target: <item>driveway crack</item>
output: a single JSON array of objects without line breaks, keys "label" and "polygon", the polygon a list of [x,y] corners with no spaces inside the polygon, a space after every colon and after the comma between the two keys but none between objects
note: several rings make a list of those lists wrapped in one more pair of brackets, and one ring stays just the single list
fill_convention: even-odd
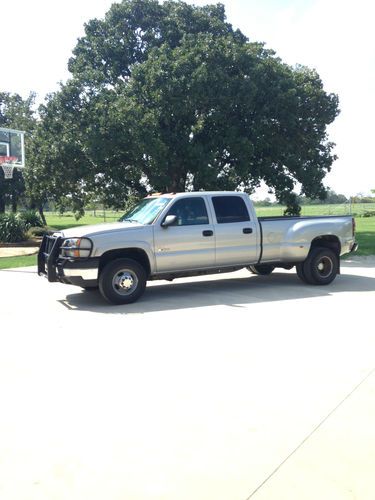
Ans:
[{"label": "driveway crack", "polygon": [[367,381],[375,372],[375,366],[344,398],[343,398],[324,418],[323,418],[303,440],[299,443],[279,465],[256,487],[246,499],[246,500],[250,500],[282,467],[316,432],[347,400],[356,392],[359,387]]}]

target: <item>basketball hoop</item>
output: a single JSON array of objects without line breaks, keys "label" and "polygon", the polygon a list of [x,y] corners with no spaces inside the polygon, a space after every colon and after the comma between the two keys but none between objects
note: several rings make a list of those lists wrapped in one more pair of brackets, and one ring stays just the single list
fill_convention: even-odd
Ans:
[{"label": "basketball hoop", "polygon": [[16,161],[17,163],[17,157],[13,156],[0,156],[0,164],[3,170],[4,174],[4,179],[12,179],[13,177],[13,173],[15,166]]}]

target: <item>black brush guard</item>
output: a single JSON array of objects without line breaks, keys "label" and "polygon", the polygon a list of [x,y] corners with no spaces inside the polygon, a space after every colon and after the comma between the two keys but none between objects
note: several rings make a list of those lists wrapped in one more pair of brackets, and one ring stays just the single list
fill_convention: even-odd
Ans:
[{"label": "black brush guard", "polygon": [[43,275],[47,277],[49,282],[54,282],[59,281],[58,276],[56,270],[57,261],[63,238],[45,235],[42,241],[38,255],[38,274]]}]

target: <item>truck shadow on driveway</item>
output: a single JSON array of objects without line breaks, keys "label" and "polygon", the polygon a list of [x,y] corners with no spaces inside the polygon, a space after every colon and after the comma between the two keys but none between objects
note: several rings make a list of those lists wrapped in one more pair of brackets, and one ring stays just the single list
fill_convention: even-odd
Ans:
[{"label": "truck shadow on driveway", "polygon": [[330,297],[342,292],[370,292],[375,291],[375,278],[345,274],[338,276],[332,285],[325,286],[312,286],[302,283],[295,273],[276,273],[269,276],[232,277],[228,274],[217,279],[197,278],[182,282],[178,279],[174,282],[152,282],[148,284],[145,293],[139,301],[128,305],[114,306],[106,303],[98,291],[84,291],[67,295],[65,300],[60,301],[67,309],[116,314],[140,314],[153,312],[194,308],[198,308],[221,305],[231,307],[245,307],[253,303],[259,303],[306,299],[320,297]]}]

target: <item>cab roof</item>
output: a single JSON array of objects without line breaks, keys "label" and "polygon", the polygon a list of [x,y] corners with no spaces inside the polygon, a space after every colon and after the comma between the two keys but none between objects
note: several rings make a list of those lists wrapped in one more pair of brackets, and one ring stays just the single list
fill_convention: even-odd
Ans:
[{"label": "cab roof", "polygon": [[209,195],[213,196],[214,195],[218,196],[218,195],[222,196],[237,195],[247,195],[247,193],[240,192],[226,191],[196,191],[192,192],[181,192],[173,193],[175,192],[167,193],[153,193],[149,194],[146,198],[166,197],[175,198],[173,197],[190,196],[196,196]]}]

